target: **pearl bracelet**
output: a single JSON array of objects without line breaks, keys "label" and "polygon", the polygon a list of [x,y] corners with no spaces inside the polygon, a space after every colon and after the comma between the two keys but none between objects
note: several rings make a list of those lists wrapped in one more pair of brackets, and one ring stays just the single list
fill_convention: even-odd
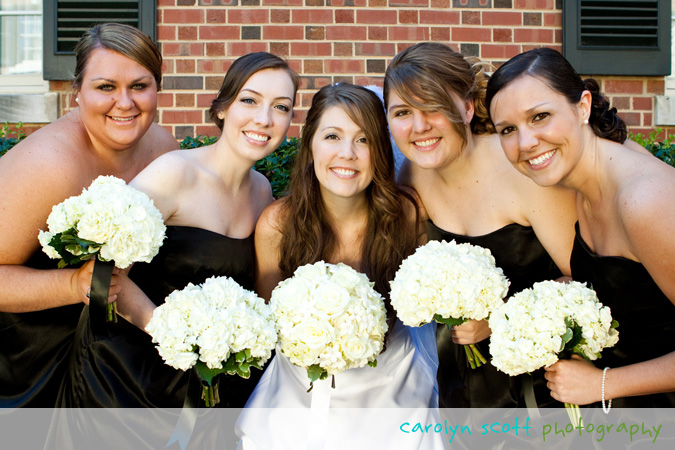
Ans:
[{"label": "pearl bracelet", "polygon": [[612,401],[610,398],[607,402],[607,406],[606,407],[605,400],[605,383],[606,375],[607,371],[611,368],[605,367],[603,371],[602,378],[601,391],[602,407],[603,411],[605,414],[609,414],[612,405]]}]

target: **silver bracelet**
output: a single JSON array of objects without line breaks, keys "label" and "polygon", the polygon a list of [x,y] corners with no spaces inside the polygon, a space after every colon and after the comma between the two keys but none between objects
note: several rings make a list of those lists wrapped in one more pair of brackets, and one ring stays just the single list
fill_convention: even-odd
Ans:
[{"label": "silver bracelet", "polygon": [[605,367],[603,371],[601,388],[602,408],[602,409],[605,414],[609,414],[612,405],[612,401],[610,398],[607,402],[607,406],[606,407],[605,400],[605,383],[606,375],[607,371],[611,368]]}]

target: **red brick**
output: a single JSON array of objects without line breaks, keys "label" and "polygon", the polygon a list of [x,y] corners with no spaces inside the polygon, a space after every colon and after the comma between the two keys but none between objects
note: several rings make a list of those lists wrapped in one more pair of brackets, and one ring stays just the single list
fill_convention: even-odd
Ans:
[{"label": "red brick", "polygon": [[363,24],[397,24],[398,18],[398,13],[394,10],[358,10],[356,16],[356,22]]},{"label": "red brick", "polygon": [[228,23],[240,23],[242,24],[269,23],[269,10],[261,10],[245,8],[233,8],[228,10]]},{"label": "red brick", "polygon": [[460,23],[460,16],[459,12],[451,11],[437,11],[421,10],[420,13],[420,24],[435,24],[452,25]]},{"label": "red brick", "polygon": [[289,67],[297,73],[301,73],[302,69],[302,60],[288,59],[287,58],[287,62],[289,66]]},{"label": "red brick", "polygon": [[176,0],[157,0],[157,5],[158,7],[163,6],[175,6],[176,2]]},{"label": "red brick", "polygon": [[305,40],[318,40],[322,41],[325,40],[325,26],[305,26]]},{"label": "red brick", "polygon": [[196,106],[202,108],[210,108],[211,105],[214,99],[216,98],[217,94],[215,93],[211,93],[207,94],[203,93],[199,93],[198,95],[197,93],[197,99]]},{"label": "red brick", "polygon": [[429,0],[389,0],[389,6],[392,7],[429,7]]},{"label": "red brick", "polygon": [[388,40],[388,27],[382,27],[372,26],[368,28],[368,40],[374,41],[379,40]]},{"label": "red brick", "polygon": [[433,8],[449,8],[451,3],[451,0],[431,0],[429,5]]},{"label": "red brick", "polygon": [[482,13],[482,25],[505,25],[518,26],[522,25],[522,13],[518,12],[490,11],[486,11]]},{"label": "red brick", "polygon": [[306,59],[308,60],[304,60],[303,69],[303,73],[310,74],[324,74],[324,61],[322,60]]},{"label": "red brick", "polygon": [[480,25],[481,21],[481,16],[479,11],[461,11],[461,23],[465,25]]},{"label": "red brick", "polygon": [[514,31],[514,42],[533,42],[545,44],[546,43],[553,43],[553,30],[549,29],[522,29],[516,28]]},{"label": "red brick", "polygon": [[652,94],[663,95],[665,91],[665,80],[661,79],[647,79],[646,84],[646,93]]},{"label": "red brick", "polygon": [[177,94],[179,93],[175,94],[176,104],[177,107],[194,107],[195,105],[195,95],[193,94]]},{"label": "red brick", "polygon": [[325,70],[330,73],[352,74],[365,72],[365,60],[335,59],[331,59],[326,61],[327,62]]},{"label": "red brick", "polygon": [[238,41],[240,42],[232,42],[227,44],[228,56],[242,56],[249,53],[257,52],[261,52],[268,51],[268,42],[254,41],[244,42]]},{"label": "red brick", "polygon": [[172,107],[173,105],[173,94],[160,92],[157,97],[158,101],[158,107]]},{"label": "red brick", "polygon": [[430,39],[437,42],[450,41],[450,27],[431,27],[431,34]]},{"label": "red brick", "polygon": [[335,13],[335,23],[354,23],[355,19],[354,10],[336,10]]},{"label": "red brick", "polygon": [[620,110],[626,110],[630,109],[630,97],[620,96],[622,97],[612,97],[610,100],[611,105],[616,108]]},{"label": "red brick", "polygon": [[271,42],[270,45],[270,53],[272,53],[279,56],[286,56],[290,55],[290,43],[286,42]]},{"label": "red brick", "polygon": [[389,31],[390,31],[390,39],[395,40],[404,40],[425,41],[429,39],[429,27],[411,27],[391,27]]},{"label": "red brick", "polygon": [[333,55],[337,57],[346,56],[353,56],[353,44],[349,43],[333,43]]},{"label": "red brick", "polygon": [[545,13],[543,16],[543,25],[545,26],[549,26],[562,27],[562,13],[560,12],[554,12],[552,13]]},{"label": "red brick", "polygon": [[555,29],[554,32],[554,42],[558,44],[562,44],[562,30],[560,29]]},{"label": "red brick", "polygon": [[280,6],[302,6],[304,1],[305,0],[262,0],[262,5],[267,6],[265,5]]},{"label": "red brick", "polygon": [[400,10],[398,19],[400,24],[419,24],[419,12],[415,10]]},{"label": "red brick", "polygon": [[487,44],[482,44],[481,47],[481,52],[480,54],[482,59],[491,58],[498,58],[509,59],[514,56],[520,53],[520,48],[516,45],[509,45]]},{"label": "red brick", "polygon": [[512,42],[513,40],[512,30],[510,29],[504,29],[496,28],[494,29],[493,30],[493,38],[494,42]]},{"label": "red brick", "polygon": [[180,110],[176,111],[170,110],[172,111],[165,110],[162,115],[162,123],[167,124],[175,124],[198,123],[202,122],[202,111],[182,111]]},{"label": "red brick", "polygon": [[380,87],[384,87],[383,86],[384,77],[380,76],[379,77],[373,76],[355,76],[354,83],[361,86],[365,86],[376,85]]},{"label": "red brick", "polygon": [[163,24],[175,23],[182,24],[197,24],[204,23],[204,10],[197,8],[195,9],[168,9],[163,11]]},{"label": "red brick", "polygon": [[179,26],[178,29],[178,40],[198,40],[198,27],[194,26]]},{"label": "red brick", "polygon": [[214,26],[201,26],[199,30],[199,38],[202,40],[230,40],[239,39],[240,32],[240,28],[237,26],[224,26],[216,25]]},{"label": "red brick", "polygon": [[395,56],[395,45],[391,43],[363,42],[365,43],[356,43],[355,54],[358,56]]},{"label": "red brick", "polygon": [[214,125],[210,125],[206,126],[202,125],[203,126],[196,126],[195,129],[195,134],[197,135],[208,136],[220,136],[221,132],[218,128],[218,127]]},{"label": "red brick", "polygon": [[209,42],[205,44],[206,50],[206,56],[224,56],[226,55],[225,51],[225,47],[224,43],[220,42]]},{"label": "red brick", "polygon": [[176,39],[176,26],[163,26],[161,25],[157,27],[157,41],[172,41]]},{"label": "red brick", "polygon": [[386,7],[388,3],[388,0],[369,0],[368,2],[368,6],[371,7]]},{"label": "red brick", "polygon": [[302,93],[301,95],[301,99],[298,105],[304,107],[311,107],[311,103],[314,95],[314,93]]},{"label": "red brick", "polygon": [[333,11],[325,9],[294,9],[292,12],[292,23],[297,24],[316,24],[333,23]]},{"label": "red brick", "polygon": [[219,24],[227,24],[226,13],[226,9],[206,9],[206,23]]},{"label": "red brick", "polygon": [[[167,75],[165,74],[170,74],[175,73],[174,66],[175,68],[174,61],[175,60],[170,60],[166,58],[164,58],[162,62],[162,74]],[[54,89],[49,89],[52,90]]]},{"label": "red brick", "polygon": [[555,9],[555,0],[514,0],[514,9],[533,9],[537,10],[546,9]]},{"label": "red brick", "polygon": [[195,73],[195,60],[176,60],[175,65],[176,73]]},{"label": "red brick", "polygon": [[206,59],[204,60],[198,60],[197,65],[197,73],[202,74],[225,73],[229,67],[230,61],[223,59]]},{"label": "red brick", "polygon": [[624,93],[643,94],[643,80],[629,80],[611,79],[609,80],[605,80],[604,85],[604,91],[609,94],[616,93]]},{"label": "red brick", "polygon": [[263,40],[297,40],[304,39],[304,26],[279,26],[272,25],[268,26],[263,26]]},{"label": "red brick", "polygon": [[490,28],[483,28],[453,27],[451,35],[452,35],[452,40],[456,42],[490,42],[492,39],[492,33]]},{"label": "red brick", "polygon": [[222,84],[223,78],[222,74],[217,76],[205,76],[205,83],[204,85],[206,90],[214,91],[218,91]]},{"label": "red brick", "polygon": [[326,26],[326,39],[330,41],[331,40],[348,40],[353,41],[362,40],[366,40],[367,32],[367,28],[364,26]]},{"label": "red brick", "polygon": [[271,23],[290,23],[290,10],[284,9],[275,9],[271,10],[270,19]]},{"label": "red brick", "polygon": [[653,125],[653,114],[651,113],[643,113],[643,125],[648,126]]},{"label": "red brick", "polygon": [[619,115],[624,121],[627,125],[632,126],[637,126],[642,125],[641,122],[641,117],[640,113],[628,112],[621,112]]},{"label": "red brick", "polygon": [[327,0],[328,4],[332,7],[341,7],[350,6],[354,7],[365,6],[367,5],[367,0]]},{"label": "red brick", "polygon": [[293,56],[332,56],[332,48],[331,43],[327,42],[293,42],[291,44],[290,51]]},{"label": "red brick", "polygon": [[309,111],[302,109],[294,109],[293,120],[294,123],[298,123],[303,124],[306,120],[307,112]]}]

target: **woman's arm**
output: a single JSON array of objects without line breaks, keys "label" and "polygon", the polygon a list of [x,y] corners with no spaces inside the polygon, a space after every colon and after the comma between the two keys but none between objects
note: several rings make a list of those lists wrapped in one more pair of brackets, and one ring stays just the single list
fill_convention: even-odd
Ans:
[{"label": "woman's arm", "polygon": [[270,300],[272,291],[283,278],[279,265],[280,259],[280,245],[282,236],[280,228],[281,218],[284,200],[282,199],[271,204],[263,211],[257,223],[255,233],[256,270],[255,279],[255,288],[258,295],[268,301]]}]

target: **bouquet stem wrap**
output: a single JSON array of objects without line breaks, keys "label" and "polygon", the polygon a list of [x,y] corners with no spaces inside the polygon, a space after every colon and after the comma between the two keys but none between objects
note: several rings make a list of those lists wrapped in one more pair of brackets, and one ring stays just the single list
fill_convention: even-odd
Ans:
[{"label": "bouquet stem wrap", "polygon": [[114,303],[108,304],[108,298],[110,283],[114,266],[114,261],[104,261],[96,259],[94,265],[91,284],[90,303],[90,318],[93,323],[102,323],[105,316],[105,321],[110,322],[117,322],[117,316],[114,307]]}]

